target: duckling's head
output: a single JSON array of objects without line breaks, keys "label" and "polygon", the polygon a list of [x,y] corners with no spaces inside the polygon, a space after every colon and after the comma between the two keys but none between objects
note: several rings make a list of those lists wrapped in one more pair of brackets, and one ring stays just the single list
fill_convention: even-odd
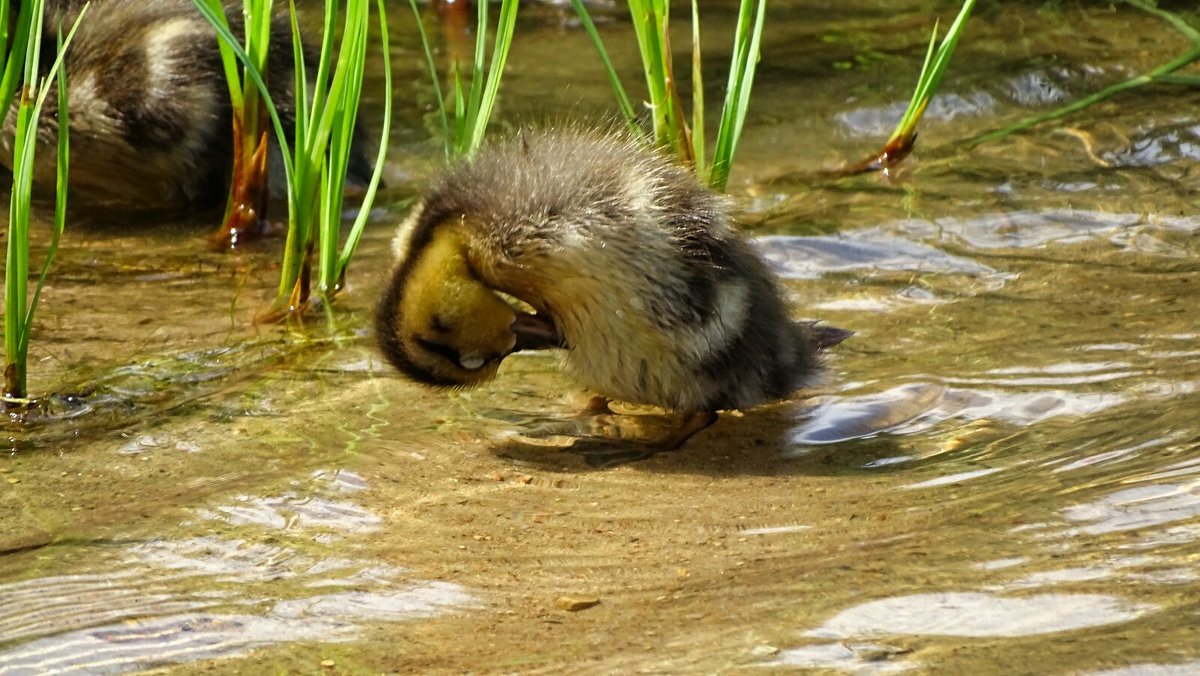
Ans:
[{"label": "duckling's head", "polygon": [[411,241],[408,251],[394,271],[379,306],[376,322],[377,339],[383,352],[397,369],[418,382],[440,387],[467,387],[479,384],[494,377],[503,358],[513,351],[517,340],[512,328],[518,312],[480,280],[468,261],[466,241],[460,228],[447,224],[426,231]]}]

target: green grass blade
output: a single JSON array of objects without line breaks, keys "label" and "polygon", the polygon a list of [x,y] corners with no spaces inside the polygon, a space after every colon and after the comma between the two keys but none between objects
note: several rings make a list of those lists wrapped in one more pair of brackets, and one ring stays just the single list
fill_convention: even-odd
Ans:
[{"label": "green grass blade", "polygon": [[455,98],[455,131],[454,142],[455,152],[460,155],[465,153],[465,149],[462,145],[461,140],[466,138],[468,123],[466,109],[467,104],[460,73],[457,64],[454,65],[454,77],[453,81]]},{"label": "green grass blade", "polygon": [[702,181],[708,182],[709,169],[706,163],[705,130],[705,109],[700,30],[700,18],[697,0],[691,0],[692,18],[692,109],[692,153],[695,172]]},{"label": "green grass blade", "polygon": [[[237,56],[225,41],[218,39],[218,45],[224,71],[230,94],[232,106],[235,110],[243,108],[243,101],[244,93],[241,85],[242,81],[237,69]],[[208,11],[218,19],[228,32],[229,26],[221,0],[203,0],[207,5]],[[194,0],[197,4],[202,0]]]},{"label": "green grass blade", "polygon": [[[0,75],[0,102],[5,112],[10,109],[22,75],[26,51],[24,47],[30,39],[30,31],[33,20],[33,12],[35,5],[41,7],[41,3],[31,2],[22,2],[19,8],[15,23],[9,30],[11,42],[4,42],[8,47],[4,53],[5,61],[2,75]],[[9,12],[5,10],[4,15],[7,20]]]},{"label": "green grass blade", "polygon": [[309,78],[306,59],[299,26],[295,0],[289,0],[289,11],[293,56],[293,88],[295,97],[292,152],[284,146],[285,162],[291,163],[293,169],[288,175],[288,232],[285,242],[276,299],[273,304],[277,310],[290,296],[301,276],[305,260],[305,252],[310,236],[310,223],[304,205],[308,204],[307,190],[303,187],[311,173],[304,150],[307,145],[310,134],[312,103],[309,97]]},{"label": "green grass blade", "polygon": [[33,13],[35,2],[22,2],[19,8],[15,23],[10,32],[9,38],[11,42],[7,43],[7,51],[0,52],[4,55],[5,60],[3,74],[0,78],[0,101],[6,101],[11,105],[23,73],[24,61],[26,54],[26,46],[30,38],[30,32],[33,21]]},{"label": "green grass blade", "polygon": [[[65,226],[68,191],[69,156],[69,94],[66,70],[62,66],[64,57],[77,29],[90,7],[85,5],[67,36],[63,37],[60,25],[58,29],[57,55],[46,80],[57,79],[58,120],[56,174],[56,192],[53,233],[40,274],[27,310],[23,329],[24,343],[23,354],[27,354],[34,316],[53,260],[56,255]],[[35,119],[39,117],[50,87],[44,86],[36,104]]]},{"label": "green grass blade", "polygon": [[[202,0],[192,0],[193,4],[215,31],[221,43],[234,53],[244,70],[244,74],[257,89],[262,105],[266,108],[272,124],[276,141],[280,146],[288,190],[289,220],[289,233],[286,242],[279,296],[290,293],[291,289],[284,280],[291,270],[298,279],[300,266],[298,262],[303,260],[303,248],[308,236],[304,214],[309,212],[310,197],[306,191],[300,189],[304,183],[304,177],[312,171],[307,167],[298,165],[300,143],[290,143],[279,114],[261,73],[250,56],[230,30],[222,12],[217,12]],[[296,158],[293,157],[293,146],[296,150]]]},{"label": "green grass blade", "polygon": [[[327,91],[322,95],[314,95],[314,125],[305,149],[313,166],[322,165],[336,122],[350,111],[345,110],[346,96],[356,81],[361,86],[362,59],[358,55],[361,51],[355,43],[366,40],[360,36],[360,31],[365,31],[366,22],[361,20],[360,10],[367,5],[357,4],[358,10],[348,10],[342,40]],[[328,103],[317,112],[317,101],[321,97]]]},{"label": "green grass blade", "polygon": [[761,36],[765,20],[766,0],[742,0],[734,42],[733,58],[717,138],[712,157],[709,185],[718,190],[724,190],[728,180],[737,146],[739,142],[748,108],[757,63],[760,57]]},{"label": "green grass blade", "polygon": [[672,107],[668,90],[669,82],[663,38],[666,29],[667,9],[666,0],[629,0],[629,8],[640,50],[650,103],[653,132],[655,144],[661,147],[672,146],[675,137],[670,128],[668,115]]},{"label": "green grass blade", "polygon": [[924,110],[922,103],[923,85],[927,80],[933,63],[937,44],[937,36],[938,22],[936,21],[931,35],[926,54],[918,79],[918,84],[914,89],[909,103],[900,121],[894,130],[890,140],[894,140],[901,137],[905,130],[914,128]]},{"label": "green grass blade", "polygon": [[[293,168],[287,134],[285,135],[280,117],[261,73],[257,68],[251,67],[246,69],[246,74],[254,85],[256,86],[271,119],[277,140],[283,150],[285,172],[288,176],[290,185]],[[252,63],[248,54],[229,29],[227,23],[223,21],[224,13],[216,13],[205,4],[205,0],[191,0],[201,14],[213,27],[222,43],[228,46],[234,53],[243,66]]]},{"label": "green grass blade", "polygon": [[636,136],[642,136],[643,132],[637,121],[637,114],[623,86],[595,25],[587,9],[582,0],[570,0],[590,39],[597,50],[617,100],[618,106],[631,132]]},{"label": "green grass blade", "polygon": [[492,57],[489,66],[486,83],[481,96],[472,127],[473,132],[470,139],[468,153],[472,152],[481,145],[497,99],[501,80],[511,46],[517,16],[518,0],[502,0]]},{"label": "green grass blade", "polygon": [[[310,106],[307,67],[304,49],[294,0],[289,0],[289,14],[291,29],[293,52],[293,84],[295,100],[294,113],[294,139],[306,139],[308,135]],[[304,145],[299,141],[295,141],[296,146]]]},{"label": "green grass blade", "polygon": [[667,145],[681,161],[688,163],[694,161],[689,130],[674,74],[673,51],[669,30],[670,20],[670,4],[664,1],[662,5],[660,42],[662,51],[663,87],[665,95],[663,112],[665,123]]},{"label": "green grass blade", "polygon": [[[247,11],[244,14],[245,25],[244,30],[247,51],[254,68],[261,73],[266,69],[271,33],[272,0],[244,0]],[[259,100],[260,96],[257,89],[252,87],[244,90],[243,104],[240,108],[243,114],[246,133],[256,146],[262,130],[261,111]]]},{"label": "green grass blade", "polygon": [[365,50],[369,25],[369,3],[353,3],[347,8],[335,78],[336,90],[331,92],[334,114],[331,121],[329,142],[326,150],[325,175],[323,179],[322,211],[320,215],[318,289],[320,294],[326,298],[336,292],[342,207],[344,202],[344,188],[364,76]]},{"label": "green grass blade", "polygon": [[316,77],[311,83],[314,94],[311,104],[313,118],[319,118],[326,105],[325,97],[331,87],[329,83],[334,65],[332,60],[335,52],[336,21],[340,4],[334,0],[326,0],[324,18],[322,41],[319,53],[317,73]]},{"label": "green grass blade", "polygon": [[[431,46],[417,5],[416,0],[409,0],[416,24],[436,99],[438,117],[442,131],[444,148],[447,158],[451,156],[454,146],[442,88]],[[390,58],[385,58],[385,76],[390,78]],[[390,106],[390,99],[386,105]]]},{"label": "green grass blade", "polygon": [[[66,211],[69,117],[66,113],[68,92],[63,60],[81,18],[87,13],[87,5],[83,7],[74,26],[65,39],[58,27],[56,57],[45,81],[39,83],[38,75],[44,15],[44,2],[38,0],[25,5],[31,12],[22,16],[29,22],[16,30],[16,37],[24,41],[5,46],[7,59],[14,53],[23,54],[22,66],[24,81],[16,114],[13,159],[13,181],[10,197],[9,239],[6,253],[4,326],[5,332],[5,378],[4,397],[9,398],[24,398],[27,393],[27,360],[34,318],[44,284],[64,229]],[[54,229],[52,239],[31,298],[28,294],[29,264],[29,227],[32,215],[32,190],[34,162],[38,141],[38,123],[50,89],[49,82],[56,80],[60,122],[57,141],[57,188]],[[8,60],[6,66],[16,62]]]},{"label": "green grass blade", "polygon": [[24,43],[12,45],[11,52],[23,51],[23,84],[18,94],[12,167],[14,175],[10,198],[9,240],[6,259],[5,310],[5,397],[24,398],[27,392],[26,374],[29,339],[28,305],[29,249],[29,228],[31,217],[32,177],[37,128],[36,104],[32,88],[36,86],[43,14],[43,0],[34,0]]},{"label": "green grass blade", "polygon": [[[913,96],[907,109],[888,142],[889,147],[898,142],[909,141],[915,137],[916,129],[932,97],[936,92],[973,8],[976,0],[965,0],[957,16],[933,54],[931,61],[928,53]],[[935,38],[937,29],[935,24],[934,34]]]},{"label": "green grass blade", "polygon": [[358,245],[366,224],[380,184],[385,163],[392,118],[392,76],[390,64],[389,34],[384,0],[377,0],[380,29],[381,48],[384,71],[384,118],[380,136],[380,145],[370,181],[352,227],[339,257],[337,275],[339,281],[344,278],[346,269]]},{"label": "green grass blade", "polygon": [[479,108],[481,104],[485,78],[486,40],[489,28],[488,17],[488,2],[477,2],[476,7],[476,42],[473,55],[469,93],[464,102],[465,114],[460,120],[462,128],[456,140],[457,153],[465,156],[471,152],[471,140],[475,135],[475,127],[478,120]]},{"label": "green grass blade", "polygon": [[8,0],[0,0],[0,44],[5,46],[3,50],[0,50],[0,60],[7,60],[9,31],[10,27],[9,21],[10,17]]}]

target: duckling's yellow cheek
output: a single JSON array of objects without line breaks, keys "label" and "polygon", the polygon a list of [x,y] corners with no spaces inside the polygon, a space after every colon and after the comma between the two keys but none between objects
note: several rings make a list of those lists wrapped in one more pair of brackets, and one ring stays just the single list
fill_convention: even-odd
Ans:
[{"label": "duckling's yellow cheek", "polygon": [[481,358],[487,361],[509,354],[515,345],[515,334],[509,329],[517,314],[508,304],[501,300],[489,289],[478,284],[476,288],[462,293],[468,301],[466,305],[455,309],[466,311],[453,319],[453,324],[456,342],[460,345],[464,358]]},{"label": "duckling's yellow cheek", "polygon": [[[431,356],[432,361],[444,360],[453,363],[453,367],[473,372],[489,364],[493,365],[513,350],[516,337],[509,328],[516,316],[515,311],[488,288],[472,277],[466,276],[441,277],[436,283],[429,283],[434,277],[420,277],[401,301],[402,333],[410,337],[414,343],[437,356]],[[432,349],[429,345],[438,345],[439,349]]]},{"label": "duckling's yellow cheek", "polygon": [[436,232],[408,273],[398,311],[401,334],[407,337],[408,351],[430,370],[437,370],[439,379],[476,382],[492,377],[500,360],[514,349],[516,338],[510,327],[516,317],[515,310],[474,274],[465,257],[464,248],[452,228]]}]

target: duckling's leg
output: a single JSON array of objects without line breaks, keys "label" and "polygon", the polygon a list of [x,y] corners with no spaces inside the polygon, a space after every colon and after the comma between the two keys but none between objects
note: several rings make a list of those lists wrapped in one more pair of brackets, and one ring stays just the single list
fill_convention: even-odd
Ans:
[{"label": "duckling's leg", "polygon": [[603,415],[615,415],[609,406],[611,399],[602,395],[596,395],[591,398],[585,407],[582,415],[590,416]]},{"label": "duckling's leg", "polygon": [[715,423],[719,417],[718,413],[714,411],[689,413],[681,422],[680,427],[654,444],[665,450],[676,450],[688,441],[691,437]]}]

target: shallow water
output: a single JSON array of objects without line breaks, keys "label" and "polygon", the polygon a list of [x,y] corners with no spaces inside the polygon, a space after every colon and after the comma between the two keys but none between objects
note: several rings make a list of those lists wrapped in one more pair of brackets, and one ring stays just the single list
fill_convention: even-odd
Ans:
[{"label": "shallow water", "polygon": [[[1153,87],[1028,133],[970,150],[947,145],[1163,62],[1187,46],[1153,19],[1128,9],[1047,11],[1017,3],[986,7],[973,19],[913,157],[892,178],[822,179],[814,173],[878,148],[905,98],[933,16],[922,3],[852,3],[832,10],[803,3],[773,4],[760,80],[731,188],[760,247],[786,280],[798,314],[857,331],[829,356],[826,382],[802,399],[724,417],[680,452],[599,469],[610,460],[532,444],[520,434],[546,422],[571,420],[588,396],[563,378],[550,354],[511,358],[493,384],[451,394],[418,389],[379,364],[367,333],[393,226],[439,156],[425,116],[429,99],[406,6],[393,17],[399,112],[385,193],[329,330],[318,317],[298,331],[251,323],[273,291],[276,241],[231,255],[207,250],[205,221],[73,224],[52,272],[33,339],[32,390],[57,392],[47,417],[5,426],[10,450],[0,461],[0,674],[111,673],[166,667],[179,671],[694,672],[817,669],[856,673],[915,672],[1169,674],[1200,671],[1200,217],[1195,210],[1200,123],[1193,89]],[[557,57],[567,48],[592,57],[568,12],[541,6],[525,11],[511,63],[500,123],[605,115],[610,93],[598,67]],[[709,62],[717,68],[728,19],[709,11],[704,28]],[[600,601],[575,613],[556,605],[564,595]],[[617,14],[601,25],[612,40],[627,34]],[[630,47],[616,59],[632,76]]]}]

